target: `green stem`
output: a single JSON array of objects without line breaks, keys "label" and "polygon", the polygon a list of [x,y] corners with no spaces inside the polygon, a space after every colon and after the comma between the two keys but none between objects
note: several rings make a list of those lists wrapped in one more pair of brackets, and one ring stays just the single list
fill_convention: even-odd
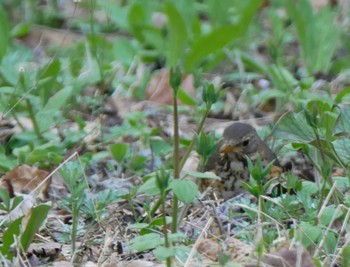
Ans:
[{"label": "green stem", "polygon": [[[178,123],[178,119],[177,98],[177,94],[175,89],[173,92],[173,103],[174,109],[173,113],[174,127],[174,171],[173,173],[174,179],[178,179],[180,175],[179,154],[179,138]],[[177,223],[178,203],[178,198],[174,194],[173,200],[172,213],[173,211],[172,218],[172,224],[171,229],[174,234],[177,230]]]},{"label": "green stem", "polygon": [[[166,216],[165,212],[162,213],[163,221],[163,231],[165,242],[165,247],[168,248],[169,248],[169,241],[167,227]],[[163,191],[162,194],[162,198],[161,196],[162,204],[163,211],[165,211],[165,195]],[[171,261],[172,263],[171,257],[169,257],[166,259],[166,263],[167,267],[171,267]]]},{"label": "green stem", "polygon": [[[179,171],[180,173],[189,156],[193,149],[195,142],[196,134],[199,134],[202,129],[206,119],[210,111],[210,108],[208,108],[205,112],[205,113],[202,117],[200,123],[199,123],[194,136],[193,137],[190,144],[187,149],[185,154],[182,159],[180,163]],[[159,200],[155,203],[150,212],[150,216],[153,217],[153,216],[161,205],[161,201],[158,199]]]},{"label": "green stem", "polygon": [[76,250],[76,239],[77,233],[78,215],[78,208],[76,204],[74,203],[73,202],[72,209],[72,221],[71,238],[71,253],[72,257],[71,258],[71,262],[73,263],[75,262]]},{"label": "green stem", "polygon": [[29,100],[30,99],[26,99],[26,103],[29,115],[30,118],[33,124],[34,130],[39,139],[43,139],[43,137],[40,131],[40,129],[34,113],[32,105]]}]

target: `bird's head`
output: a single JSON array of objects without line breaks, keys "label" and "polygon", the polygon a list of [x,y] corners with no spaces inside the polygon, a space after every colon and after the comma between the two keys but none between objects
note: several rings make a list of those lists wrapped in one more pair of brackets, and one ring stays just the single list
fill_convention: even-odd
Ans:
[{"label": "bird's head", "polygon": [[238,155],[252,157],[257,151],[259,145],[261,141],[255,129],[250,125],[242,123],[235,123],[224,129],[223,136],[222,144],[219,149],[221,153],[229,155],[233,153]]}]

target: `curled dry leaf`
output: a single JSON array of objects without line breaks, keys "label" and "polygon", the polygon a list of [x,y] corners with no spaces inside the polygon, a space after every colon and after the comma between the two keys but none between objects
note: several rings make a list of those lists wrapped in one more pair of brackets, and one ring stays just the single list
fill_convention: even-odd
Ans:
[{"label": "curled dry leaf", "polygon": [[40,169],[35,166],[21,165],[16,167],[1,177],[0,182],[0,188],[7,190],[11,197],[15,196],[17,194],[26,194],[33,193],[34,190],[38,190],[38,194],[41,200],[45,200],[47,197],[48,190],[51,183],[51,178],[45,179],[49,174],[48,172]]}]

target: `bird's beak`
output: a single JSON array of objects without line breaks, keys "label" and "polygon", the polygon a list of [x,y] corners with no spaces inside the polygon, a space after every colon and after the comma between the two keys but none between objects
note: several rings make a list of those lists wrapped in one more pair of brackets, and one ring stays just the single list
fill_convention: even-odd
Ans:
[{"label": "bird's beak", "polygon": [[243,150],[240,148],[229,144],[225,144],[223,145],[222,145],[220,149],[220,153],[229,154],[227,153],[236,152],[240,152]]}]

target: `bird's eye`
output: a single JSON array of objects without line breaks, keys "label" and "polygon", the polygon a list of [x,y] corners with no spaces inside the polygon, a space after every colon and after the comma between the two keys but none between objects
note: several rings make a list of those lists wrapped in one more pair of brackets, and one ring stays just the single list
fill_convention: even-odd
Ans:
[{"label": "bird's eye", "polygon": [[244,147],[248,145],[249,143],[249,139],[247,139],[243,141],[242,144]]}]

